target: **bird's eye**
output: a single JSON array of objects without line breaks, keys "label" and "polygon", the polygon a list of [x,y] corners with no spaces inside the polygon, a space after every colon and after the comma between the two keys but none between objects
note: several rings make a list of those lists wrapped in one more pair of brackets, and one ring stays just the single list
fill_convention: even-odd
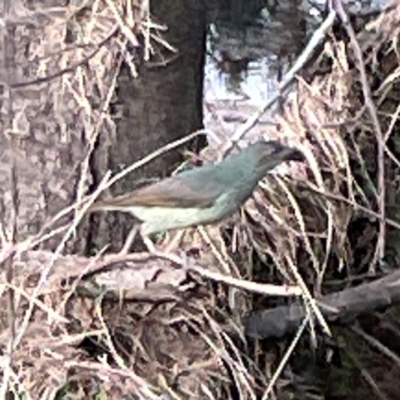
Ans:
[{"label": "bird's eye", "polygon": [[270,154],[272,154],[273,155],[281,153],[283,149],[283,146],[278,142],[274,142],[272,146],[271,145]]}]

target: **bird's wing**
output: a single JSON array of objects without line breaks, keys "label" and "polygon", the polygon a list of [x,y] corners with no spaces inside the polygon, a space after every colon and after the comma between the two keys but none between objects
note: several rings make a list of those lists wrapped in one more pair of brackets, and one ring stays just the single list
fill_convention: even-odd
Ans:
[{"label": "bird's wing", "polygon": [[[119,207],[140,206],[177,207],[176,206],[188,208],[192,207],[205,208],[210,207],[222,193],[223,189],[218,183],[209,179],[199,179],[204,183],[200,186],[197,184],[199,176],[196,176],[197,179],[191,179],[192,174],[184,173],[166,179],[154,184],[140,188],[127,194],[102,202],[102,203]],[[196,170],[186,171],[191,172]]]}]

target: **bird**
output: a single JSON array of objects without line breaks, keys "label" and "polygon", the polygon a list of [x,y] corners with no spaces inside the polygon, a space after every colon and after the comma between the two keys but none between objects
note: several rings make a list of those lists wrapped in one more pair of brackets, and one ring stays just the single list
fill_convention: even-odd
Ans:
[{"label": "bird", "polygon": [[[105,211],[119,211],[131,213],[141,224],[139,228],[142,238],[147,238],[151,235],[156,233],[202,225],[208,225],[223,221],[238,211],[241,207],[252,195],[260,180],[271,170],[285,161],[304,161],[304,155],[300,150],[287,146],[276,140],[259,140],[234,154],[230,155],[220,162],[215,164],[206,164],[200,167],[187,170],[122,195],[112,198],[95,202],[88,208],[88,212]],[[130,246],[136,232],[131,231]]]}]

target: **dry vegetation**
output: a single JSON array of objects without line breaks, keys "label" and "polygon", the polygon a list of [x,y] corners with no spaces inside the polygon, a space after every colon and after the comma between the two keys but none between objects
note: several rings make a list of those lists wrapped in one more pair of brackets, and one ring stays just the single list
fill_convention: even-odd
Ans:
[{"label": "dry vegetation", "polygon": [[[160,44],[159,27],[148,20],[148,9],[127,1],[93,0],[81,6],[51,7],[39,4],[35,10],[13,5],[6,21],[15,28],[15,65],[26,65],[25,45],[29,42],[29,68],[18,67],[6,76],[13,92],[1,140],[3,153],[0,157],[2,206],[0,262],[2,266],[0,338],[2,374],[1,399],[10,391],[23,398],[170,399],[224,399],[233,397],[232,384],[243,399],[267,398],[273,389],[280,396],[285,390],[284,370],[286,354],[267,353],[262,360],[257,349],[244,336],[257,338],[278,337],[299,328],[286,355],[292,354],[307,325],[314,341],[316,329],[332,334],[327,319],[353,316],[398,302],[398,272],[364,287],[362,280],[379,273],[381,266],[395,268],[398,263],[399,145],[398,112],[400,5],[374,17],[355,34],[350,25],[343,25],[345,14],[339,7],[336,15],[346,39],[335,37],[330,26],[317,34],[326,42],[314,66],[315,72],[328,61],[330,71],[307,80],[297,79],[297,94],[285,101],[283,114],[276,118],[278,129],[271,133],[303,149],[308,163],[280,171],[267,177],[241,213],[222,227],[205,227],[168,235],[159,244],[166,258],[137,253],[124,256],[100,252],[91,258],[71,254],[74,235],[89,202],[127,172],[113,178],[107,177],[89,200],[84,198],[90,179],[88,165],[97,135],[104,131],[112,139],[115,125],[106,113],[126,47],[139,48],[135,33],[145,34],[144,58],[155,40]],[[378,353],[379,364],[396,376],[399,364],[398,355],[383,342],[368,336]],[[250,310],[267,308],[269,295],[299,295],[305,307],[286,308],[287,298],[271,313],[255,313],[243,319]],[[368,369],[364,373],[374,395],[391,399],[386,375]],[[217,159],[230,144],[226,141],[204,150],[204,158]],[[392,325],[391,335],[398,340],[396,307],[384,316]],[[130,167],[130,171],[186,141],[187,137]],[[82,45],[65,51],[65,36],[71,35]],[[332,289],[338,294],[321,299],[333,278],[340,281]],[[80,183],[69,188],[67,182],[78,174]],[[254,140],[251,130],[242,140]],[[279,285],[254,284],[261,280]],[[357,292],[352,289],[354,280],[359,286]],[[368,337],[360,327],[358,334]],[[135,75],[134,58],[130,65]],[[122,20],[122,8],[128,11]],[[37,114],[47,121],[34,119]],[[38,76],[47,77],[37,83]]]}]

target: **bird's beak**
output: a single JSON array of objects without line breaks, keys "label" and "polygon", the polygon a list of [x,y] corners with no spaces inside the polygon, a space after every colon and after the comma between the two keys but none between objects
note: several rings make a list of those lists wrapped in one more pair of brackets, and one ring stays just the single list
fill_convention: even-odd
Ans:
[{"label": "bird's beak", "polygon": [[295,148],[294,148],[274,142],[272,150],[263,154],[258,165],[262,173],[272,169],[283,162],[292,161],[304,161],[305,157],[301,151]]},{"label": "bird's beak", "polygon": [[299,161],[297,162],[305,161],[305,157],[303,153],[299,150],[295,148],[288,147],[284,147],[277,155],[277,158],[281,159],[283,161]]},{"label": "bird's beak", "polygon": [[287,161],[304,161],[305,157],[303,153],[299,150],[279,143],[274,142],[272,150],[262,156],[262,162],[267,164],[271,162],[271,161],[276,164]]}]

